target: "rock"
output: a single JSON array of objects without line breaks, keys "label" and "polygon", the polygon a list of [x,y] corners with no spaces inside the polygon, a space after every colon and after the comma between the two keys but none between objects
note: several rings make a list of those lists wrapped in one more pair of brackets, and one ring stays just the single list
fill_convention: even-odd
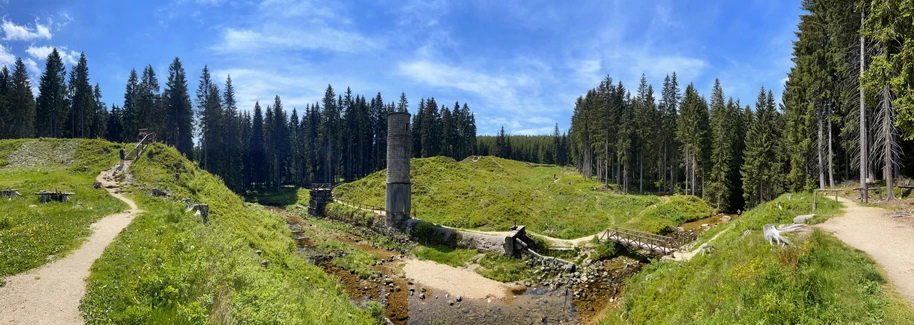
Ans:
[{"label": "rock", "polygon": [[458,302],[461,302],[462,300],[462,296],[458,295],[456,298],[457,303]]},{"label": "rock", "polygon": [[726,215],[724,216],[722,216],[720,220],[723,222],[729,222],[731,219],[731,217]]},{"label": "rock", "polygon": [[426,297],[424,293],[423,293],[419,295],[419,299],[423,299],[423,301]]},{"label": "rock", "polygon": [[256,254],[259,256],[262,256],[263,255],[263,251],[261,250],[256,250],[255,253]]},{"label": "rock", "polygon": [[454,301],[450,301],[449,299],[448,304],[452,306],[454,305]]},{"label": "rock", "polygon": [[264,260],[260,262],[260,265],[264,267],[268,267],[270,263],[270,260]]},{"label": "rock", "polygon": [[425,289],[424,287],[420,289],[420,292],[424,292],[422,293],[426,292],[426,287]]},{"label": "rock", "polygon": [[794,224],[806,224],[806,222],[810,219],[814,217],[814,214],[811,214],[807,215],[802,215],[796,216],[793,220]]}]

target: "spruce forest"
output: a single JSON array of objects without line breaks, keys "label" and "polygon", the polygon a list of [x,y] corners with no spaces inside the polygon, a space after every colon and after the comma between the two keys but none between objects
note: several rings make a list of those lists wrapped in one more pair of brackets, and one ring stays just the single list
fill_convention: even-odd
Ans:
[{"label": "spruce forest", "polygon": [[[0,72],[0,138],[102,138],[116,142],[135,142],[140,128],[155,132],[158,139],[198,162],[202,168],[221,177],[229,188],[240,193],[250,190],[279,188],[284,185],[308,186],[312,183],[334,183],[351,181],[385,168],[387,114],[396,111],[410,112],[408,98],[402,92],[397,102],[385,102],[380,93],[370,98],[352,93],[350,89],[338,94],[329,84],[322,101],[288,112],[277,95],[272,103],[256,103],[252,110],[240,110],[236,103],[234,87],[230,75],[222,85],[212,78],[206,66],[201,73],[195,93],[190,93],[187,75],[180,60],[176,57],[169,66],[164,88],[160,85],[152,65],[145,67],[140,75],[133,69],[127,82],[122,105],[107,106],[102,100],[98,85],[91,86],[86,56],[81,55],[77,65],[68,74],[56,48],[47,58],[47,64],[41,76],[37,99],[32,96],[32,91],[22,59],[18,59],[12,72],[4,66]],[[431,97],[421,99],[413,114],[412,151],[415,157],[445,156],[460,160],[476,152],[476,119],[467,104],[440,105]]]}]

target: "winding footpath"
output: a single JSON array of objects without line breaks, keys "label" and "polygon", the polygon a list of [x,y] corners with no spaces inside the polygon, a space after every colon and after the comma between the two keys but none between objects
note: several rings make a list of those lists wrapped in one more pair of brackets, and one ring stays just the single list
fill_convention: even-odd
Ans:
[{"label": "winding footpath", "polygon": [[[89,275],[91,266],[102,254],[104,250],[124,228],[128,226],[136,215],[142,213],[134,202],[118,193],[118,189],[113,174],[117,171],[113,168],[102,173],[95,179],[113,196],[129,205],[129,210],[101,218],[90,226],[92,233],[81,246],[64,257],[36,269],[6,278],[7,284],[0,289],[0,324],[80,324],[85,323],[79,311],[80,302],[86,291],[86,279]],[[129,160],[125,168],[129,168]]]},{"label": "winding footpath", "polygon": [[843,215],[831,218],[816,227],[831,233],[845,243],[868,254],[885,272],[891,282],[908,303],[914,306],[914,225],[909,221],[896,220],[886,214],[887,210],[873,207],[863,207],[851,200],[840,198],[839,202],[843,203],[845,207]]}]

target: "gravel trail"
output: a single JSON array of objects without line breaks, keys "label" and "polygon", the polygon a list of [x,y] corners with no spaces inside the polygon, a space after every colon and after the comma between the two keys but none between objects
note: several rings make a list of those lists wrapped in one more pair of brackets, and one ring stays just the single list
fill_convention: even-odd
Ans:
[{"label": "gravel trail", "polygon": [[886,209],[871,207],[863,207],[851,200],[842,197],[838,200],[845,205],[843,216],[831,218],[817,227],[832,233],[838,238],[847,244],[868,254],[886,272],[890,281],[910,304],[914,307],[914,224],[909,221],[899,220],[885,215]]}]

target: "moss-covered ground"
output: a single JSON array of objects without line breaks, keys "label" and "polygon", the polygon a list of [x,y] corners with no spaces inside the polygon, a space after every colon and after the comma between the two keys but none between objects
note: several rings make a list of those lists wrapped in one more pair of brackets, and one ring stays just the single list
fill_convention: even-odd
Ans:
[{"label": "moss-covered ground", "polygon": [[[412,159],[411,165],[412,189],[412,205],[418,218],[451,227],[487,230],[507,230],[516,223],[526,225],[532,232],[559,238],[575,238],[594,234],[611,226],[618,226],[658,233],[670,231],[683,222],[709,216],[712,210],[700,199],[682,196],[666,197],[619,194],[601,190],[602,184],[584,177],[572,168],[533,164],[493,157],[469,158],[460,162],[444,157]],[[380,171],[364,178],[335,188],[334,196],[346,202],[375,206],[384,206],[386,171]]]},{"label": "moss-covered ground", "polygon": [[[120,145],[99,140],[21,139],[0,141],[0,189],[17,189],[23,196],[10,199],[0,197],[0,277],[20,273],[42,265],[77,248],[90,233],[89,226],[101,217],[125,210],[127,206],[111,196],[103,189],[95,189],[93,185],[96,177],[100,172],[115,165],[118,160],[117,152]],[[54,202],[41,204],[35,193],[44,190],[57,190],[76,193],[67,203]],[[22,149],[15,159],[8,156],[18,149]],[[64,147],[71,148],[59,154],[54,153]]]},{"label": "moss-covered ground", "polygon": [[[687,262],[666,261],[653,263],[639,274],[628,281],[621,306],[615,312],[604,319],[602,323],[663,324],[914,324],[914,312],[887,283],[885,276],[865,254],[848,247],[830,235],[813,228],[810,232],[789,235],[794,244],[786,247],[771,246],[762,238],[762,225],[790,223],[794,216],[811,213],[812,196],[808,194],[781,195],[777,200],[754,208],[732,222],[732,229],[722,234],[713,244],[716,248],[711,255],[700,255]],[[816,222],[838,213],[840,203],[820,198]],[[708,232],[703,237],[707,237],[716,234]]]}]

